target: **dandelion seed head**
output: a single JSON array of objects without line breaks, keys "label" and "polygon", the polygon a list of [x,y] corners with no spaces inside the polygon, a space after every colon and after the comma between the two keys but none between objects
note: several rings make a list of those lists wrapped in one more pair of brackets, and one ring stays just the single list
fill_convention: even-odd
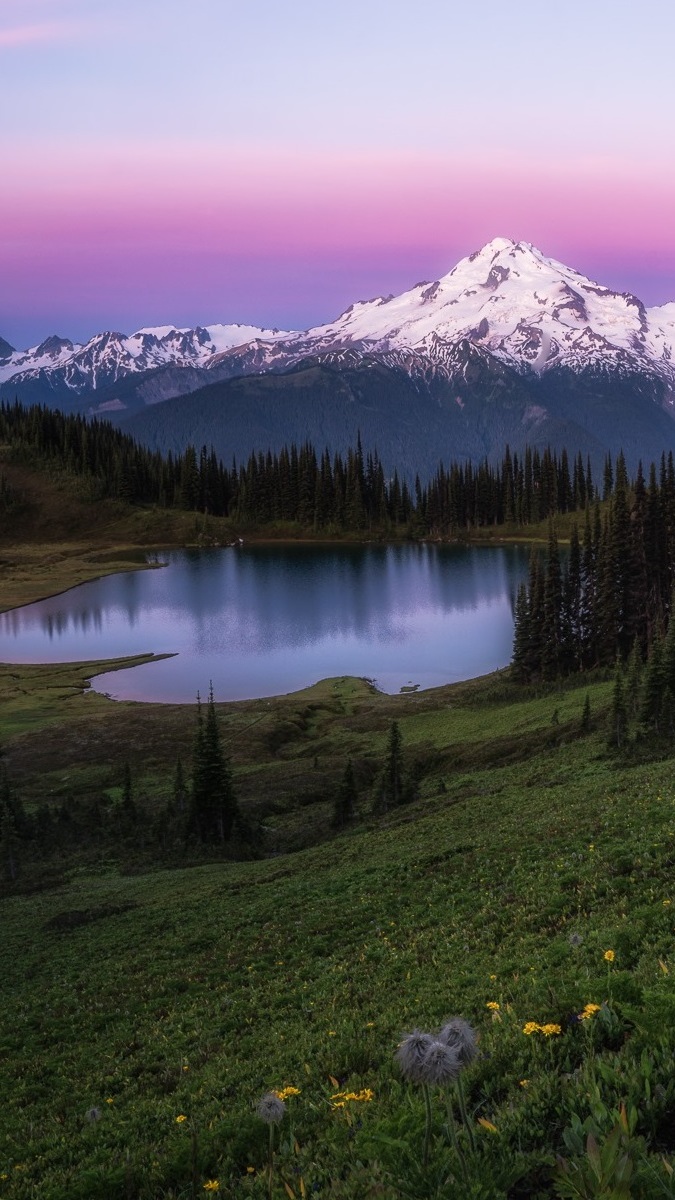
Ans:
[{"label": "dandelion seed head", "polygon": [[442,1028],[439,1035],[439,1040],[448,1046],[456,1050],[461,1067],[468,1067],[478,1054],[477,1045],[477,1033],[469,1023],[461,1017],[452,1017]]},{"label": "dandelion seed head", "polygon": [[433,1041],[425,1053],[420,1070],[420,1077],[422,1082],[434,1085],[443,1085],[454,1081],[458,1076],[462,1066],[457,1048],[440,1041]]},{"label": "dandelion seed head", "polygon": [[265,1094],[259,1102],[256,1108],[256,1112],[259,1118],[268,1125],[280,1123],[283,1118],[285,1111],[285,1103],[275,1093],[270,1092]]},{"label": "dandelion seed head", "polygon": [[102,1110],[98,1107],[91,1107],[86,1111],[85,1116],[86,1121],[90,1123],[96,1123],[102,1118]]},{"label": "dandelion seed head", "polygon": [[573,932],[569,937],[569,945],[575,948],[580,946],[583,942],[583,936],[576,932]]},{"label": "dandelion seed head", "polygon": [[435,1039],[429,1034],[416,1029],[403,1038],[396,1052],[395,1057],[399,1065],[402,1075],[409,1081],[414,1083],[423,1082],[421,1071],[425,1056]]}]

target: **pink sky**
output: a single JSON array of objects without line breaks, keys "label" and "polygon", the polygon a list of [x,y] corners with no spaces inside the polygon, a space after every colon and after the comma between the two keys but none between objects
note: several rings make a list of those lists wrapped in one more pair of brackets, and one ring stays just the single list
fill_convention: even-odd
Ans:
[{"label": "pink sky", "polygon": [[0,335],[22,348],[56,331],[80,340],[104,328],[239,321],[300,328],[330,319],[353,300],[402,290],[423,278],[436,278],[496,235],[523,240],[606,284],[634,292],[650,305],[675,299],[675,169],[673,162],[675,5],[640,0],[567,0],[564,7],[535,0],[485,0],[474,6],[420,0],[413,19],[409,0],[342,0],[338,8],[306,0],[248,0],[245,5],[219,0],[126,0],[0,0],[0,69],[3,85],[0,203]]},{"label": "pink sky", "polygon": [[80,338],[112,324],[205,323],[236,320],[303,327],[337,315],[337,309],[357,299],[398,289],[449,271],[460,257],[499,235],[533,242],[546,254],[616,287],[635,291],[649,304],[675,299],[674,175],[636,173],[615,160],[565,162],[491,161],[489,167],[468,157],[453,163],[432,154],[307,154],[232,150],[225,156],[207,147],[161,146],[148,153],[127,147],[35,159],[19,150],[0,198],[0,235],[4,280],[0,334],[11,338],[7,327],[32,320],[36,337],[53,331],[55,316],[59,333]]}]

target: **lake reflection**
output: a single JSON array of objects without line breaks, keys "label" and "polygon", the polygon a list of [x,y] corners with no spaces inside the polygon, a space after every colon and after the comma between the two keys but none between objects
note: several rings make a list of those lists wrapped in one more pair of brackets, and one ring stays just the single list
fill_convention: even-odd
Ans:
[{"label": "lake reflection", "polygon": [[522,547],[389,546],[384,547],[292,545],[204,551],[174,551],[161,554],[167,568],[122,574],[87,583],[64,594],[0,616],[0,657],[3,661],[36,662],[87,660],[150,652],[175,652],[177,657],[96,678],[92,686],[117,698],[191,702],[198,690],[205,693],[212,678],[216,699],[238,699],[286,693],[329,676],[365,675],[389,693],[411,684],[426,688],[482,674],[507,664],[512,650],[514,600],[519,582],[526,578],[529,551]]}]

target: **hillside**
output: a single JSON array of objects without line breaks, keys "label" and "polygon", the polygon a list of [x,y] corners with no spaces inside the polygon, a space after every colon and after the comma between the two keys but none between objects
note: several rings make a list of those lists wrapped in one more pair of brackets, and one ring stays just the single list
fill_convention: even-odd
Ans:
[{"label": "hillside", "polygon": [[[409,697],[382,697],[348,681],[334,681],[262,708],[254,703],[220,706],[220,723],[241,783],[279,846],[298,845],[328,829],[333,785],[346,756],[382,758],[391,717],[398,720],[405,750],[427,764],[418,801],[377,819],[361,782],[354,828],[327,844],[250,863],[222,862],[146,874],[121,870],[115,856],[46,874],[34,893],[5,898],[2,903],[3,1188],[10,1200],[38,1191],[50,1200],[186,1199],[217,1187],[226,1196],[267,1196],[267,1129],[253,1108],[268,1088],[295,1088],[276,1139],[274,1195],[399,1198],[447,1196],[467,1177],[470,1194],[488,1200],[565,1195],[556,1153],[577,1173],[592,1171],[584,1143],[590,1130],[610,1156],[612,1128],[633,1178],[627,1197],[670,1195],[675,1091],[673,1076],[672,759],[608,754],[603,713],[611,690],[603,682],[537,695],[494,679]],[[78,676],[32,667],[0,708],[11,769],[29,795],[39,787],[53,798],[120,787],[113,748],[126,745],[137,788],[158,802],[174,755],[192,736],[194,714],[185,709],[119,704],[71,691]],[[402,1033],[437,1028],[454,1013],[470,1021],[479,1035],[479,1057],[463,1073],[474,1149],[456,1105],[460,1156],[448,1141],[443,1104],[434,1088],[430,1166],[421,1165],[425,1107],[420,1089],[403,1083],[393,1057]],[[590,732],[580,729],[585,694],[593,714]],[[528,1021],[560,1032],[523,1034]]]},{"label": "hillside", "polygon": [[[192,1200],[201,1194],[427,1200],[460,1194],[486,1200],[587,1196],[642,1200],[675,1194],[675,1012],[672,874],[675,846],[671,675],[675,667],[675,624],[663,640],[656,635],[646,667],[632,652],[628,672],[597,669],[546,681],[548,668],[519,661],[531,683],[517,683],[515,670],[427,692],[386,696],[359,679],[335,678],[289,696],[208,706],[234,783],[239,815],[230,841],[199,840],[189,822],[203,742],[196,706],[117,703],[88,689],[89,678],[132,661],[0,667],[0,1045],[2,1049],[0,1187],[9,1200]],[[99,494],[119,469],[129,490],[147,460],[105,428],[100,438],[120,460],[101,476],[4,453],[3,567],[0,602],[6,606],[102,571],[138,567],[129,550],[168,537],[215,537],[228,525],[203,513],[137,505]],[[666,612],[673,547],[666,522],[675,491],[672,462],[660,486],[630,490],[621,465],[610,502],[595,505],[594,523],[603,531],[587,543],[604,586],[611,570],[631,579],[636,541],[664,591],[657,612]],[[435,1033],[453,1015],[470,1022],[479,1040],[455,1087],[456,1056],[436,1044],[431,1091],[404,1081],[394,1056],[402,1037],[416,1029]],[[546,580],[532,578],[525,649],[570,607],[569,573],[555,600],[554,539],[549,537]],[[50,420],[51,436],[69,438],[71,465],[102,450],[80,425]],[[272,1138],[254,1107],[268,1090],[286,1091],[286,1111]],[[542,477],[554,508],[564,474],[549,454]],[[620,614],[604,606],[598,634],[625,636]],[[484,536],[518,530],[488,523]],[[394,744],[397,790],[388,791]],[[639,612],[624,586],[628,614]]]},{"label": "hillside", "polygon": [[204,527],[204,519],[183,511],[135,506],[119,500],[92,498],[92,482],[62,469],[49,469],[43,461],[17,459],[0,445],[0,475],[7,493],[5,503],[0,503],[0,559],[3,580],[0,589],[0,611],[41,598],[112,571],[140,569],[143,547],[193,544],[205,539],[228,541],[232,535],[228,523],[212,516]]}]

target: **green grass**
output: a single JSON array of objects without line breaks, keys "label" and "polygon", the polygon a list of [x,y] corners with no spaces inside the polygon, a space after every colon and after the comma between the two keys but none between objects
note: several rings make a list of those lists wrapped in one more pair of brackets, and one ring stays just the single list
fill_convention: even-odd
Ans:
[{"label": "green grass", "polygon": [[[495,1125],[497,1133],[477,1125],[477,1157],[460,1131],[472,1179],[461,1194],[487,1197],[551,1196],[557,1153],[582,1164],[585,1133],[574,1154],[575,1119],[592,1122],[602,1144],[624,1101],[638,1123],[627,1143],[637,1173],[636,1196],[669,1195],[675,1109],[672,866],[675,850],[675,799],[671,759],[618,759],[608,754],[601,724],[611,685],[601,681],[521,699],[502,676],[403,697],[383,697],[358,680],[334,680],[278,700],[218,706],[244,804],[263,818],[273,843],[304,848],[253,863],[222,863],[129,875],[117,857],[92,865],[67,863],[56,887],[2,899],[2,1060],[0,1196],[79,1200],[204,1196],[203,1183],[216,1178],[225,1196],[266,1196],[267,1131],[253,1110],[266,1089],[298,1086],[279,1131],[275,1195],[425,1197],[455,1195],[458,1166],[443,1134],[443,1106],[435,1102],[431,1166],[419,1166],[424,1115],[421,1095],[402,1082],[392,1058],[401,1034],[416,1026],[432,1030],[453,1013],[469,1019],[480,1033],[480,1057],[466,1074],[470,1111]],[[23,668],[25,693],[37,688],[34,703],[18,690],[0,706],[10,766],[35,799],[41,775],[85,790],[110,778],[112,748],[146,749],[145,779],[159,802],[177,743],[188,752],[195,714],[179,706],[120,705],[72,690],[79,668]],[[399,721],[406,754],[427,763],[418,801],[376,822],[363,791],[358,825],[330,842],[331,788],[347,760],[379,762],[393,716]],[[338,1090],[372,1088],[374,1099],[334,1110],[329,1098]],[[560,1023],[560,1037],[524,1036],[527,1020]],[[580,738],[579,723],[587,689],[597,729]],[[588,1027],[573,1019],[590,1000],[604,1006]],[[70,697],[49,709],[48,679]],[[63,702],[73,706],[68,720],[58,715]]]}]

